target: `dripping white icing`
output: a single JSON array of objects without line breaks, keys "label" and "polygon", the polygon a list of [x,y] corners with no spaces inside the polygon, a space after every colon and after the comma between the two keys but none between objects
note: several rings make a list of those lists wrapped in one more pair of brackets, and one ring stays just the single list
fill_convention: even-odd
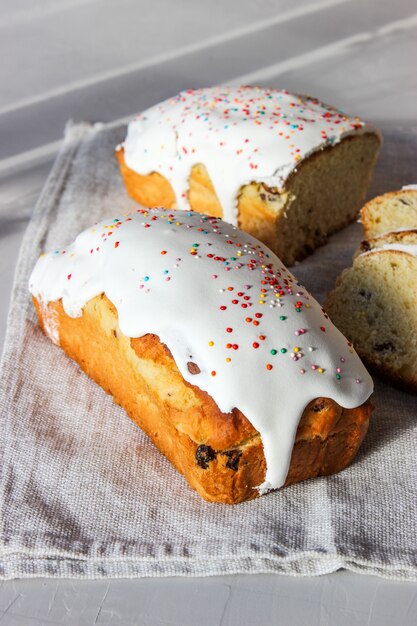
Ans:
[{"label": "dripping white icing", "polygon": [[156,170],[169,180],[176,196],[177,208],[189,209],[187,195],[190,172],[193,165],[200,163],[205,164],[223,209],[224,220],[237,224],[236,202],[240,187],[253,181],[264,182],[270,187],[283,188],[288,177],[302,160],[317,150],[335,144],[348,135],[377,131],[356,117],[348,117],[336,109],[307,96],[292,95],[285,91],[252,87],[216,87],[207,89],[187,90],[141,113],[129,125],[124,147],[124,158],[128,167],[144,176]]},{"label": "dripping white icing", "polygon": [[[236,407],[244,413],[261,435],[267,466],[265,481],[260,487],[261,491],[282,486],[287,474],[295,435],[301,414],[310,401],[320,396],[332,398],[345,408],[360,406],[373,391],[372,380],[354,351],[312,298],[269,249],[249,235],[220,220],[192,212],[140,209],[134,213],[103,222],[84,232],[65,250],[50,252],[39,259],[30,278],[31,293],[46,302],[61,299],[68,316],[81,316],[84,303],[103,292],[117,308],[121,332],[133,338],[153,332],[168,346],[184,378],[209,393],[224,413]],[[192,376],[186,365],[190,360],[198,364],[201,373]]]}]

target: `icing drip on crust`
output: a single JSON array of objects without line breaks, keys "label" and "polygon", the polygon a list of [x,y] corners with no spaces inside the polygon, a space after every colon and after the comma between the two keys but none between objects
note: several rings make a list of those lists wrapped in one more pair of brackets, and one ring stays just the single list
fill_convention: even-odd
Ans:
[{"label": "icing drip on crust", "polygon": [[[152,333],[168,346],[184,379],[210,393],[222,412],[229,412],[235,407],[242,411],[261,435],[267,466],[266,482],[258,488],[262,491],[282,486],[285,482],[298,423],[306,404],[318,397],[330,397],[346,408],[357,407],[367,400],[373,389],[372,380],[349,343],[333,325],[321,308],[268,248],[249,235],[221,220],[189,211],[170,211],[162,209],[138,209],[137,213],[124,215],[98,224],[80,234],[70,247],[45,254],[38,260],[30,279],[30,292],[44,302],[61,300],[66,313],[73,317],[80,316],[85,302],[104,292],[117,309],[121,331],[130,338]],[[190,371],[189,362],[198,366]]]},{"label": "icing drip on crust", "polygon": [[[387,251],[396,251],[406,253],[412,256],[417,257],[417,244],[402,244],[393,243],[389,244],[385,244],[362,253],[361,256],[366,255]],[[400,231],[392,231],[395,232],[402,232]]]},{"label": "icing drip on crust", "polygon": [[177,200],[177,208],[188,209],[188,182],[192,166],[201,163],[205,165],[223,209],[224,220],[237,224],[237,199],[240,187],[251,182],[264,182],[270,187],[282,189],[288,177],[302,160],[322,148],[335,144],[348,135],[377,131],[356,117],[348,117],[336,109],[308,96],[292,95],[285,91],[252,87],[216,87],[204,89],[187,90],[139,114],[129,125],[124,147],[124,158],[128,167],[142,175],[159,172],[170,182]]}]

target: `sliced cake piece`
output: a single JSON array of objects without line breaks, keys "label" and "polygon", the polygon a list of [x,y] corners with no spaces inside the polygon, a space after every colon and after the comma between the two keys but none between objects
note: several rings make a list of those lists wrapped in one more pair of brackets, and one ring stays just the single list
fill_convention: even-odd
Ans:
[{"label": "sliced cake piece", "polygon": [[363,225],[365,239],[369,239],[388,232],[393,231],[412,228],[417,228],[417,187],[411,185],[398,191],[389,192],[375,198],[366,204],[361,211],[361,221]]},{"label": "sliced cake piece", "polygon": [[354,258],[353,266],[343,271],[337,282],[336,287],[329,295],[325,307],[334,324],[352,341],[358,353],[369,366],[396,385],[417,392],[417,230],[409,230],[401,233],[391,233],[363,242],[359,254]]}]

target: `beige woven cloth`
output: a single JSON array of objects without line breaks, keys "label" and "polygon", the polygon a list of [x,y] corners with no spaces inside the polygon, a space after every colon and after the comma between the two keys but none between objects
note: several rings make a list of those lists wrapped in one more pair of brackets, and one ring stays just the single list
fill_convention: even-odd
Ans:
[{"label": "beige woven cloth", "polygon": [[[83,124],[69,127],[62,148],[28,226],[18,264],[0,378],[1,447],[1,522],[0,575],[5,578],[39,576],[90,578],[275,572],[302,575],[322,574],[342,568],[400,579],[417,580],[417,399],[377,382],[374,401],[377,406],[366,441],[352,466],[336,476],[308,481],[244,504],[233,506],[206,503],[194,492],[119,407],[71,361],[43,335],[37,325],[27,289],[28,276],[40,252],[67,244],[78,232],[94,222],[134,206],[125,194],[114,158],[114,146],[124,137],[124,129]],[[342,268],[349,265],[351,254],[360,237],[360,227],[356,224],[334,237],[328,244],[295,268],[295,273],[321,301]],[[404,131],[387,128],[384,150],[378,166],[373,193],[417,181],[415,166],[417,129]]]}]

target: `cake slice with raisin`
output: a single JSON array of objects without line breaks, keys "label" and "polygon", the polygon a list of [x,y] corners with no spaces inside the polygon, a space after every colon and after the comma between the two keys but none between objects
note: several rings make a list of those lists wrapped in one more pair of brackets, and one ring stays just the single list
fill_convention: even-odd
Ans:
[{"label": "cake slice with raisin", "polygon": [[412,228],[417,228],[417,185],[410,185],[398,191],[389,192],[375,198],[368,202],[361,210],[361,221],[363,225],[365,239],[369,239],[388,232]]},{"label": "cake slice with raisin", "polygon": [[416,285],[417,267],[417,228],[401,232],[393,232],[363,241],[351,267],[344,270],[337,281],[335,289],[329,294],[325,307],[333,322],[353,343],[358,353],[369,366],[396,385],[417,392],[417,293]]}]

